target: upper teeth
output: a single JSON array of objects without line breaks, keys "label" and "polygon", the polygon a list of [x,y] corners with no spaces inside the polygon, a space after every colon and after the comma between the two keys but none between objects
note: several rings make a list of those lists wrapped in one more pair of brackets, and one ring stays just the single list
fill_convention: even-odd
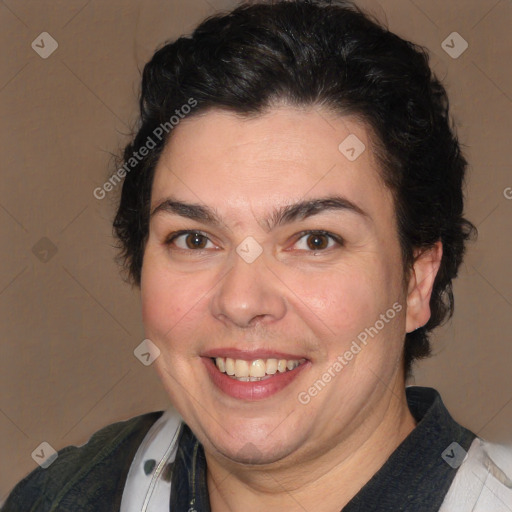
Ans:
[{"label": "upper teeth", "polygon": [[284,372],[288,370],[292,370],[305,361],[305,359],[296,360],[276,359],[258,359],[250,361],[239,359],[216,357],[215,361],[217,368],[222,372],[238,378],[251,377],[264,377],[267,375],[272,375],[278,372]]}]

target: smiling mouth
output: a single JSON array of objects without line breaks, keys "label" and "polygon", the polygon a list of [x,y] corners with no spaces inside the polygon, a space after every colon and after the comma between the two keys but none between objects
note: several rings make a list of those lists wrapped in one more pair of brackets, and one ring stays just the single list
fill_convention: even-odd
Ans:
[{"label": "smiling mouth", "polygon": [[261,359],[249,360],[217,357],[211,359],[218,370],[235,380],[243,382],[252,382],[266,380],[271,378],[277,374],[281,374],[292,371],[307,361],[304,359],[293,360],[281,359]]}]

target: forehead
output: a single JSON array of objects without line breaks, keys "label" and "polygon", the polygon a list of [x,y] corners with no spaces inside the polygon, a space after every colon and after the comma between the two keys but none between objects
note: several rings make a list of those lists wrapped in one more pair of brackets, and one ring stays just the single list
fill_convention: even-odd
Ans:
[{"label": "forehead", "polygon": [[245,208],[268,210],[270,205],[279,206],[305,199],[341,195],[356,203],[364,203],[369,211],[385,213],[391,204],[391,194],[380,177],[379,165],[367,127],[353,118],[340,116],[318,108],[301,109],[294,107],[281,107],[249,119],[223,110],[213,109],[184,120],[174,129],[158,163],[153,184],[152,207],[170,195],[184,201],[209,205],[235,215]]}]

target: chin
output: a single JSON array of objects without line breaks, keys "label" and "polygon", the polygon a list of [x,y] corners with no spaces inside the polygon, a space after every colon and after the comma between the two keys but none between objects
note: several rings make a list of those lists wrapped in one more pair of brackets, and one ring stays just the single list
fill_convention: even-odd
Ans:
[{"label": "chin", "polygon": [[231,446],[225,450],[218,450],[219,454],[233,463],[245,465],[259,465],[264,466],[275,463],[284,458],[289,452],[283,447],[278,448],[271,446],[258,446],[250,442],[248,442],[237,451],[233,451]]}]

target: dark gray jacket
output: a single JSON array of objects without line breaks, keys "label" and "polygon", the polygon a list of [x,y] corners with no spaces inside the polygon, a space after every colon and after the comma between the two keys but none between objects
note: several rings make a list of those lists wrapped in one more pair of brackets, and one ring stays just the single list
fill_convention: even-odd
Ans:
[{"label": "dark gray jacket", "polygon": [[124,487],[128,472],[136,452],[150,427],[161,416],[163,412],[154,412],[107,426],[93,435],[87,444],[81,447],[69,446],[59,451],[57,459],[46,469],[38,468],[31,473],[15,487],[2,508],[2,512],[114,512],[119,510]]}]

